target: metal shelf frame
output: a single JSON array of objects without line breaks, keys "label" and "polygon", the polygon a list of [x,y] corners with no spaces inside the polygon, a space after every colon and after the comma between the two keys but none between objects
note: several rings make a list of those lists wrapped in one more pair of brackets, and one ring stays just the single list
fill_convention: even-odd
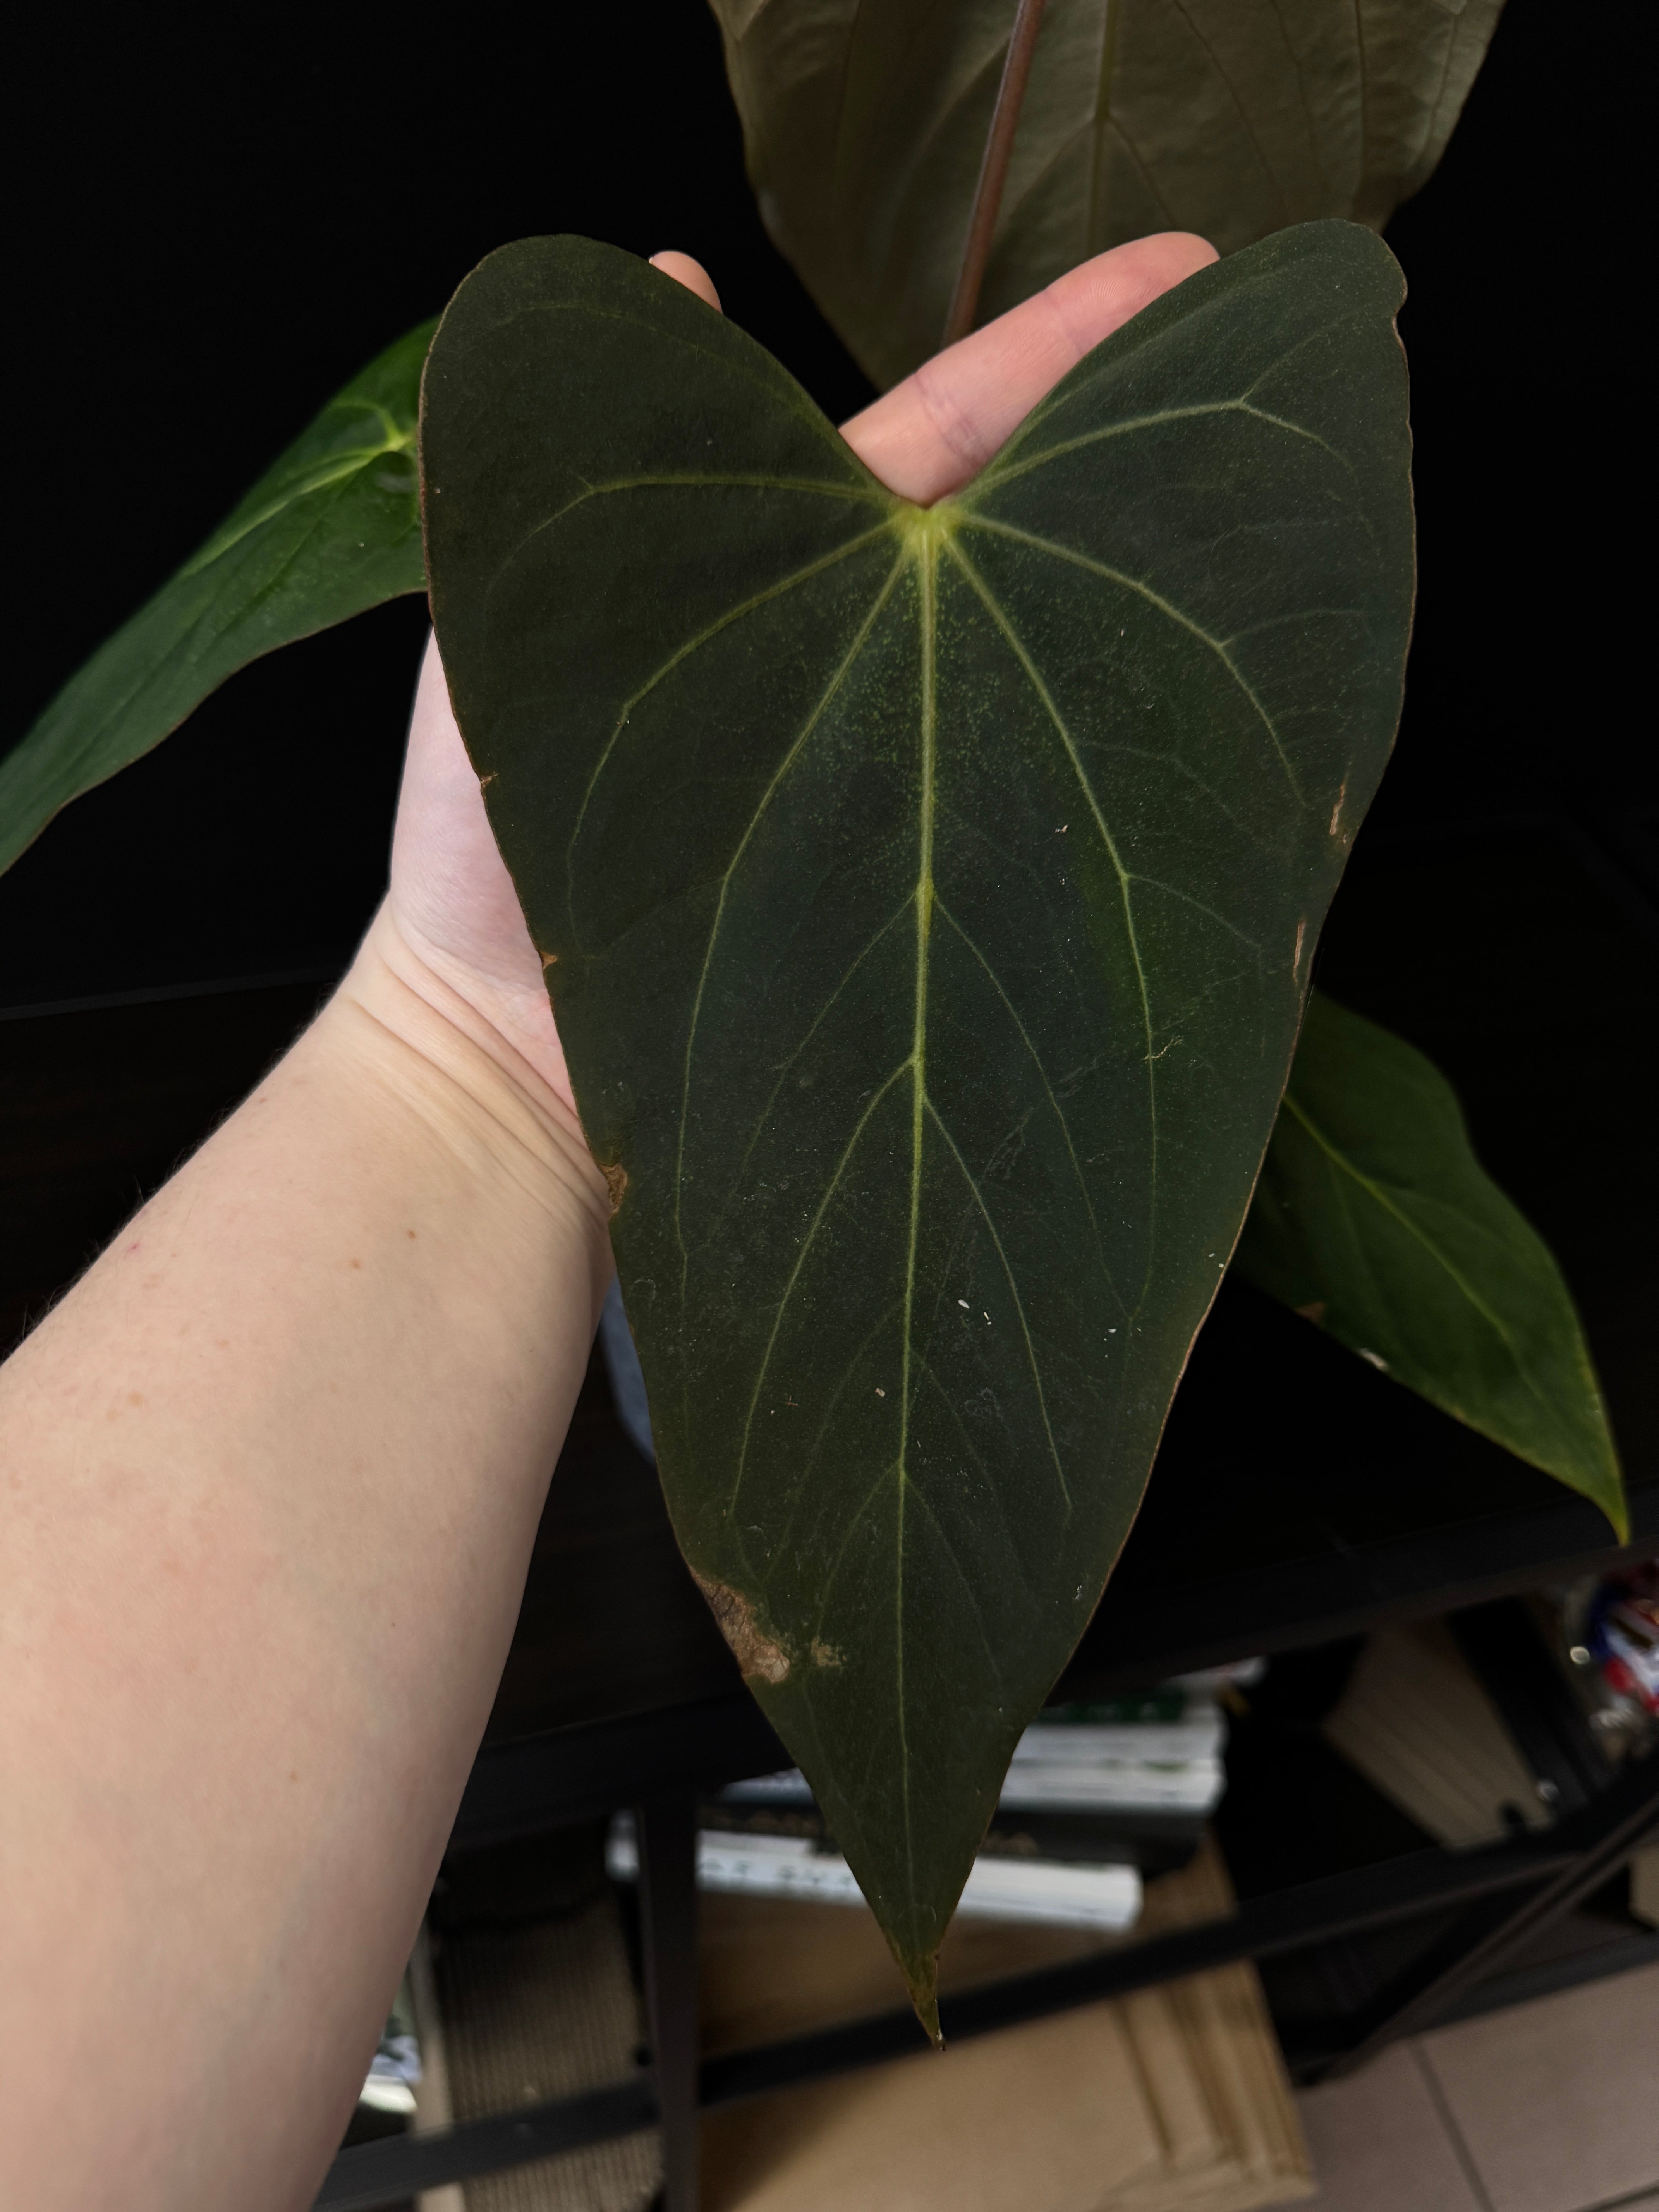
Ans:
[{"label": "metal shelf frame", "polygon": [[[1659,1748],[1605,1781],[1549,1827],[1474,1850],[1426,1850],[1243,1900],[1232,1916],[956,1994],[940,2005],[948,2044],[1239,1960],[1262,1960],[1413,1920],[1444,1923],[1414,1961],[1340,2020],[1320,2022],[1316,2040],[1286,2054],[1304,2081],[1348,2073],[1394,2039],[1480,2006],[1541,1931],[1605,1884],[1659,1828]],[[916,2053],[927,2045],[908,2008],[699,2063],[696,1969],[696,1791],[687,1765],[703,1785],[779,1764],[776,1740],[734,1713],[706,1711],[671,1729],[664,1714],[643,1717],[616,1744],[616,1779],[653,1747],[682,1770],[677,1784],[636,1799],[641,1839],[641,1908],[652,2064],[632,2079],[570,2099],[424,2136],[386,2140],[342,2152],[316,2200],[316,2212],[368,2212],[417,2192],[659,2124],[664,2132],[664,2212],[696,2212],[698,2112]],[[601,1746],[570,1744],[566,1819],[589,1818],[620,1800],[599,1771]],[[479,1839],[526,1829],[510,1823],[499,1771],[471,1791],[457,1834]],[[1471,1641],[1495,1632],[1491,1618],[1461,1626]],[[550,1792],[549,1746],[538,1779]],[[1632,1948],[1659,1954],[1659,1938]],[[545,1795],[537,1826],[550,1826]]]}]

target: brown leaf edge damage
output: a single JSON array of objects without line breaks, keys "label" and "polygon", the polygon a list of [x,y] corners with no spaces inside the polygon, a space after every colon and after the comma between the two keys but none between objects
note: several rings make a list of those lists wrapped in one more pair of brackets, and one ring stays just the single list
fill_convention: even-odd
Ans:
[{"label": "brown leaf edge damage", "polygon": [[742,1594],[693,1571],[695,1578],[744,1676],[757,1676],[774,1685],[783,1682],[790,1670],[790,1658],[778,1644],[765,1637],[757,1626],[753,1603]]}]

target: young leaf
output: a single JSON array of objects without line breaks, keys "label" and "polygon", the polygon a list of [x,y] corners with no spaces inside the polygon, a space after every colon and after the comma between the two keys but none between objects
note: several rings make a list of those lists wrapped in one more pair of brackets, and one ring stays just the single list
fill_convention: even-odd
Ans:
[{"label": "young leaf", "polygon": [[419,379],[434,324],[428,322],[398,341],[348,385],[257,483],[210,539],[72,678],[0,765],[0,872],[10,866],[63,806],[151,750],[233,672],[267,652],[423,586],[416,442]]},{"label": "young leaf", "polygon": [[435,623],[458,716],[549,980],[586,1133],[619,1197],[614,1237],[676,1532],[762,1704],[805,1771],[929,2020],[935,1954],[1017,1741],[1086,1623],[1135,1513],[1171,1395],[1234,1243],[1289,1066],[1314,939],[1395,726],[1413,580],[1400,273],[1370,232],[1329,223],[1284,233],[1169,293],[1077,366],[963,495],[923,512],[884,490],[771,357],[682,288],[615,250],[565,238],[506,247],[468,278],[441,322],[423,386],[422,469]]},{"label": "young leaf", "polygon": [[[1048,0],[978,312],[988,321],[1097,252],[1171,227],[1198,232],[1228,253],[1284,227],[1318,217],[1350,217],[1378,228],[1436,167],[1490,42],[1503,0]],[[878,8],[848,0],[711,0],[724,36],[729,79],[744,126],[748,167],[767,227],[854,354],[878,385],[897,381],[941,343],[1017,0],[886,0]]]},{"label": "young leaf", "polygon": [[1353,1351],[1449,1413],[1595,1502],[1624,1540],[1629,1527],[1616,1453],[1585,1340],[1569,1291],[1547,1246],[1477,1163],[1453,1089],[1422,1054],[1387,1031],[1315,992],[1236,1263],[1248,1279],[1315,1320]]}]

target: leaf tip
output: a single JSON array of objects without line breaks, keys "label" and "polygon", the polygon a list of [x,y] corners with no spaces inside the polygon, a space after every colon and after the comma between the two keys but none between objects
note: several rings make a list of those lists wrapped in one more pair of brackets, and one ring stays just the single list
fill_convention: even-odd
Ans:
[{"label": "leaf tip", "polygon": [[908,1992],[918,2020],[934,2048],[942,2053],[946,2047],[939,2016],[937,1979],[937,1951],[923,1958],[908,1957],[900,1960]]}]

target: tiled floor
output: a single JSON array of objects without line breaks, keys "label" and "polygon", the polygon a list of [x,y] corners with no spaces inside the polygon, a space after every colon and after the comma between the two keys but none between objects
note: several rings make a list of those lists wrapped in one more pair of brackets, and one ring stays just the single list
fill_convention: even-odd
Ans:
[{"label": "tiled floor", "polygon": [[1304,2093],[1298,2102],[1321,2186],[1307,2212],[1659,2212],[1659,1966],[1653,1966],[1426,2034],[1389,2051],[1360,2075]]}]

